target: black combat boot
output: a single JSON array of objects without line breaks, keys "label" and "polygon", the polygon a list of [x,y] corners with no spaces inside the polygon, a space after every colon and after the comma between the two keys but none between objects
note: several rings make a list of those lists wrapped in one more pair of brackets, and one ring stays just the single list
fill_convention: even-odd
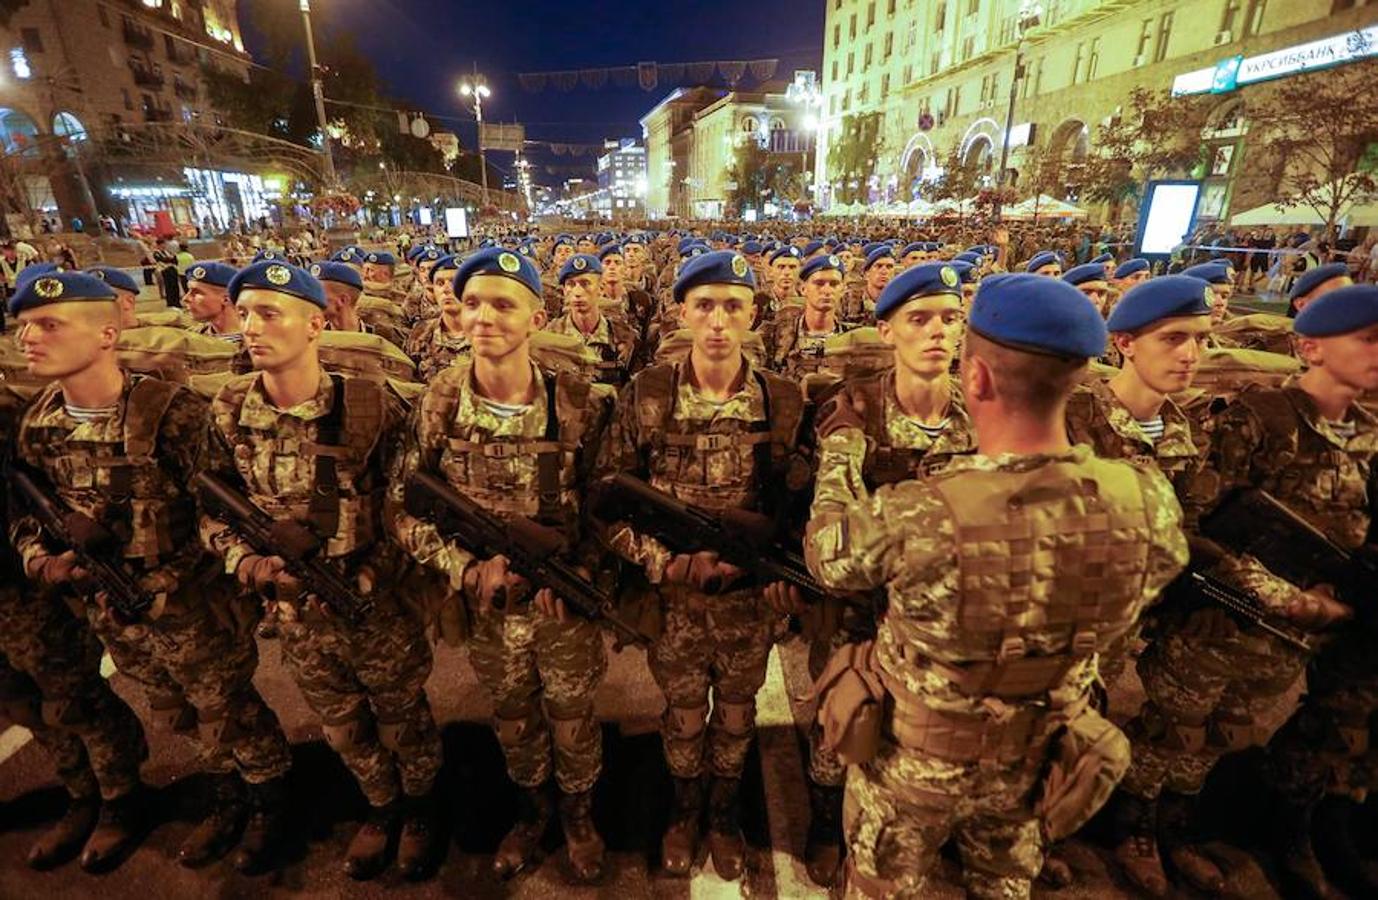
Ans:
[{"label": "black combat boot", "polygon": [[1312,845],[1312,823],[1316,802],[1298,804],[1285,802],[1278,805],[1270,820],[1270,844],[1282,884],[1284,896],[1317,900],[1329,900],[1340,896],[1328,880]]},{"label": "black combat boot", "polygon": [[429,792],[419,797],[406,796],[403,801],[401,829],[398,842],[397,865],[403,877],[409,880],[420,880],[428,877],[434,865],[438,842],[435,804],[433,794]]},{"label": "black combat boot", "polygon": [[27,854],[26,861],[29,866],[37,870],[47,870],[66,863],[78,855],[96,827],[101,806],[100,797],[96,796],[71,798],[62,817],[33,844]]},{"label": "black combat boot", "polygon": [[492,864],[494,873],[500,878],[507,879],[517,874],[532,861],[551,819],[553,803],[548,784],[533,788],[521,788],[518,797],[518,810],[517,821],[500,843]]},{"label": "black combat boot", "polygon": [[1209,894],[1216,894],[1224,889],[1226,881],[1225,875],[1214,861],[1202,851],[1201,845],[1204,841],[1196,825],[1196,796],[1164,791],[1159,800],[1159,843],[1173,869],[1195,888]]},{"label": "black combat boot", "polygon": [[1157,800],[1142,798],[1119,790],[1111,800],[1115,844],[1114,856],[1126,878],[1137,888],[1154,897],[1165,897],[1169,890],[1169,882],[1159,854],[1157,836],[1158,811]]},{"label": "black combat boot", "polygon": [[809,782],[810,818],[806,844],[806,869],[811,880],[821,887],[831,887],[837,880],[841,870],[843,855],[842,816],[843,790],[841,786],[819,785]]},{"label": "black combat boot", "polygon": [[148,826],[148,793],[141,785],[120,797],[102,802],[95,827],[86,842],[79,860],[81,867],[88,872],[101,873],[113,870],[135,849],[146,833]]},{"label": "black combat boot", "polygon": [[1355,896],[1378,896],[1378,863],[1363,844],[1362,823],[1358,822],[1359,807],[1346,797],[1326,796],[1317,807],[1314,816],[1314,845],[1320,848],[1320,856],[1327,869],[1348,892]]},{"label": "black combat boot", "polygon": [[572,880],[580,884],[592,884],[601,880],[604,869],[605,844],[592,819],[592,789],[573,794],[561,792],[559,803],[560,818],[566,841],[566,850]]},{"label": "black combat boot", "polygon": [[740,823],[739,791],[741,778],[729,778],[714,776],[710,782],[709,803],[709,823],[708,842],[710,855],[718,875],[725,880],[732,881],[741,878],[745,865],[745,842]]},{"label": "black combat boot", "polygon": [[389,846],[396,831],[401,817],[402,805],[401,800],[394,800],[383,806],[371,808],[369,816],[356,832],[347,847],[344,863],[344,871],[350,878],[360,881],[372,880],[387,867]]},{"label": "black combat boot", "polygon": [[219,858],[229,851],[236,841],[248,815],[248,808],[245,788],[237,773],[211,775],[203,800],[204,817],[179,848],[178,861],[185,866],[195,868]]},{"label": "black combat boot", "polygon": [[670,821],[662,840],[662,864],[667,873],[679,877],[687,876],[694,865],[697,857],[703,797],[700,778],[674,778],[675,796]]},{"label": "black combat boot", "polygon": [[232,859],[233,867],[242,873],[255,874],[269,870],[275,866],[281,853],[285,835],[286,779],[281,776],[265,782],[248,786],[249,813],[240,843]]}]

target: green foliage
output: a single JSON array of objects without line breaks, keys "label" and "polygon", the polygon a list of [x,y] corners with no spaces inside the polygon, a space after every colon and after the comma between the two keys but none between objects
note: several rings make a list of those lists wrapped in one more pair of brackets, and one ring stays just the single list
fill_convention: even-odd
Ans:
[{"label": "green foliage", "polygon": [[1149,179],[1186,176],[1204,163],[1204,147],[1201,137],[1211,109],[1219,100],[1208,95],[1173,97],[1167,89],[1153,91],[1134,87],[1122,112],[1098,129],[1086,160],[1068,173],[1067,185],[1074,187],[1081,199],[1108,203],[1114,206],[1139,197],[1144,185]]},{"label": "green foliage", "polygon": [[852,115],[843,118],[838,136],[828,149],[828,170],[840,183],[834,195],[839,202],[848,203],[866,199],[869,179],[874,174],[883,143],[880,132],[881,114],[877,111]]}]

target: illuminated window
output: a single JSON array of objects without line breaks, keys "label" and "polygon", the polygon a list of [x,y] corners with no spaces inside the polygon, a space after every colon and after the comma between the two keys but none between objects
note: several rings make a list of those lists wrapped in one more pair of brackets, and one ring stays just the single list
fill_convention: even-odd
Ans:
[{"label": "illuminated window", "polygon": [[14,47],[10,52],[11,67],[15,77],[22,80],[26,80],[32,77],[32,71],[23,47]]}]

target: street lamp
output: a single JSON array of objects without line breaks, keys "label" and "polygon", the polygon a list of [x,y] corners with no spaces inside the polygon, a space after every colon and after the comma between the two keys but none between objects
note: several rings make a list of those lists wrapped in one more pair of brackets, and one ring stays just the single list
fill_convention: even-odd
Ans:
[{"label": "street lamp", "polygon": [[[1018,86],[1023,74],[1023,49],[1026,33],[1040,24],[1042,12],[1041,4],[1035,0],[1022,0],[1016,24],[1017,39],[1015,60],[1011,81],[1006,121],[1002,141],[1000,164],[997,180],[997,188],[1003,188],[1007,177],[1007,167],[1010,144],[1010,135],[1013,125]],[[995,218],[999,220],[1001,199],[997,190]]]},{"label": "street lamp", "polygon": [[471,78],[464,79],[459,86],[459,93],[466,98],[471,98],[473,103],[473,109],[478,127],[478,141],[481,166],[481,176],[484,205],[489,205],[488,184],[485,150],[483,136],[483,127],[482,110],[483,100],[492,94],[484,77],[478,73],[476,66]]},{"label": "street lamp", "polygon": [[326,180],[329,187],[336,186],[336,175],[331,148],[324,103],[323,87],[316,55],[310,16],[310,0],[298,0],[303,19],[314,100],[322,144]]}]

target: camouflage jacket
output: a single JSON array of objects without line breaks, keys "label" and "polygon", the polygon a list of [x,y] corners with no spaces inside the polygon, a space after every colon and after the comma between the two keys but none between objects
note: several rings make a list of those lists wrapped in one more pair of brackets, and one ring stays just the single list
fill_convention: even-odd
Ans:
[{"label": "camouflage jacket", "polygon": [[1087,383],[1073,393],[1069,400],[1067,411],[1068,436],[1072,442],[1089,444],[1097,456],[1155,463],[1174,485],[1180,497],[1200,465],[1202,454],[1186,416],[1171,398],[1166,399],[1160,411],[1164,424],[1164,432],[1156,442],[1150,440],[1139,423],[1119,399],[1106,380],[1096,379]]},{"label": "camouflage jacket", "polygon": [[593,331],[587,334],[581,331],[569,315],[553,319],[545,329],[553,333],[569,335],[578,338],[599,357],[597,380],[601,383],[619,385],[625,382],[629,375],[637,348],[636,334],[626,321],[601,315]]},{"label": "camouflage jacket", "polygon": [[437,317],[417,323],[406,341],[405,351],[416,363],[419,381],[427,382],[457,359],[470,356],[471,347],[468,336],[462,333],[452,334],[441,328],[441,318]]},{"label": "camouflage jacket", "polygon": [[822,368],[825,345],[829,337],[851,330],[850,326],[837,319],[831,331],[824,333],[805,332],[804,308],[800,306],[785,306],[776,312],[772,320],[760,328],[767,351],[768,367],[790,379],[797,380],[810,373]]}]

